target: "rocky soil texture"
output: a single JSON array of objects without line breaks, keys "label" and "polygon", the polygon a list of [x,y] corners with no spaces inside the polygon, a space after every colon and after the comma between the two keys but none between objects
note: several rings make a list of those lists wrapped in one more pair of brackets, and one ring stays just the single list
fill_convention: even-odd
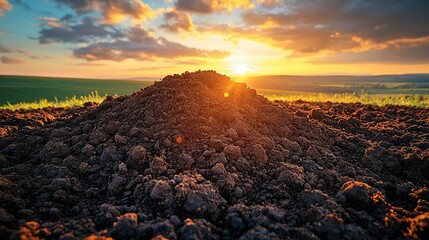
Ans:
[{"label": "rocky soil texture", "polygon": [[0,112],[0,239],[107,239],[310,239],[429,239],[429,109],[390,106],[382,107],[354,104],[270,102],[242,83],[231,82],[229,78],[211,71],[169,76],[145,89],[131,95],[107,100],[98,106],[89,105],[71,110],[49,109],[42,111]]}]

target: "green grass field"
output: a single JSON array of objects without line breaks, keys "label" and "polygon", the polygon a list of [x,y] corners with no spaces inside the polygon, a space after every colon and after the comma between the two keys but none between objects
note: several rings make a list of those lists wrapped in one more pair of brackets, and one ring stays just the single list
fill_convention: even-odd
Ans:
[{"label": "green grass field", "polygon": [[77,79],[59,78],[35,77],[11,76],[0,76],[0,106],[9,103],[14,104],[22,102],[33,102],[45,99],[50,102],[55,102],[55,99],[62,101],[73,98],[73,95],[80,99],[80,96],[89,96],[93,92],[97,91],[100,96],[109,95],[122,95],[131,93],[154,83],[151,81],[112,80]]},{"label": "green grass field", "polygon": [[23,102],[12,104],[10,103],[0,106],[0,109],[6,109],[14,111],[16,110],[23,109],[27,110],[28,109],[41,109],[50,107],[57,108],[71,108],[77,106],[83,106],[85,103],[90,102],[98,104],[102,102],[106,99],[107,95],[99,95],[97,91],[89,93],[91,94],[84,96],[78,97],[74,96],[70,98],[66,98],[65,100],[61,100],[55,99],[54,101],[50,101],[46,99],[42,99],[32,102]]},{"label": "green grass field", "polygon": [[358,103],[377,105],[381,106],[390,105],[398,105],[418,107],[429,107],[429,94],[425,95],[419,94],[371,94],[363,93],[365,94],[347,93],[332,94],[328,93],[316,93],[283,91],[263,90],[257,90],[258,93],[264,96],[273,101],[278,100],[291,102],[299,100],[311,102],[324,102],[331,101],[329,102],[352,103]]},{"label": "green grass field", "polygon": [[[299,100],[314,102],[342,102],[347,103],[358,102],[383,106],[388,104],[424,107],[429,107],[429,77],[412,77],[408,80],[403,76],[399,77],[395,76],[391,78],[386,77],[374,79],[373,83],[366,77],[358,81],[355,76],[354,79],[333,77],[330,82],[327,77],[306,77],[298,80],[287,76],[285,81],[279,81],[278,76],[255,79],[249,79],[248,83],[250,87],[256,88],[258,93],[272,100],[294,101]],[[122,95],[131,93],[152,84],[154,81],[108,80],[78,79],[11,76],[0,76],[0,107],[12,110],[21,109],[35,109],[49,107],[66,107],[80,106],[87,102],[101,103],[107,95]],[[268,81],[272,81],[271,86]]]}]

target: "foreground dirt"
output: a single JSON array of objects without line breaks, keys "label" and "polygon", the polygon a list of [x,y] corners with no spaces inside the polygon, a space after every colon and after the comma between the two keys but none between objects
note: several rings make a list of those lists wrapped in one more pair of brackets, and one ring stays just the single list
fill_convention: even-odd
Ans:
[{"label": "foreground dirt", "polygon": [[233,83],[226,77],[210,71],[170,76],[152,86],[128,96],[108,100],[97,107],[90,104],[84,107],[70,110],[48,109],[41,111],[12,112],[2,111],[0,115],[0,238],[45,239],[104,239],[110,237],[118,239],[382,239],[429,238],[429,116],[429,109],[390,106],[382,107],[354,104],[270,102],[242,84]]}]

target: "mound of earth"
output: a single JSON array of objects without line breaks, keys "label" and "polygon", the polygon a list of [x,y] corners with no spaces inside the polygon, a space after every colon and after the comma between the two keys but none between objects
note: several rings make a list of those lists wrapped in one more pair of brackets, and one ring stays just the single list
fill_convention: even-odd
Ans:
[{"label": "mound of earth", "polygon": [[427,186],[429,175],[429,110],[425,109],[390,106],[382,108],[357,104],[307,103],[270,102],[242,83],[234,83],[227,77],[210,70],[165,77],[162,81],[130,95],[107,100],[96,107],[89,105],[79,109],[18,112],[2,111],[0,121],[3,135],[0,141],[0,239],[83,239],[247,239],[397,239],[406,238],[427,239],[429,235],[429,190]]}]

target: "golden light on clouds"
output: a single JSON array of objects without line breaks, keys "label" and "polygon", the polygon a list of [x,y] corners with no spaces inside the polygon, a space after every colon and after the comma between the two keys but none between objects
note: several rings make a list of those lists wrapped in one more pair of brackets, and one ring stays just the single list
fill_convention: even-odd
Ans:
[{"label": "golden light on clouds", "polygon": [[154,18],[156,16],[156,12],[147,4],[139,0],[121,1],[116,0],[112,1],[98,1],[90,0],[85,2],[89,3],[85,7],[88,9],[99,9],[102,13],[103,17],[102,22],[110,24],[117,24],[129,19],[133,22],[137,23],[147,21]]},{"label": "golden light on clouds", "polygon": [[[63,75],[81,77],[107,77],[163,76],[173,73],[202,69],[212,69],[228,75],[243,76],[282,74],[314,75],[335,74],[380,74],[423,73],[429,70],[429,29],[421,22],[428,16],[421,10],[428,6],[424,2],[413,4],[405,0],[389,6],[378,0],[366,5],[354,0],[345,0],[335,4],[310,0],[291,1],[275,0],[113,0],[106,1],[92,0],[79,0],[21,1],[0,0],[0,57],[4,57],[0,65],[0,73],[11,74]],[[33,10],[42,8],[54,13],[48,16]],[[22,11],[32,11],[28,16],[21,15]],[[18,58],[22,61],[8,61]]]},{"label": "golden light on clouds", "polygon": [[253,8],[254,6],[251,0],[231,0],[227,1],[223,0],[212,0],[212,5],[214,9],[227,9],[228,11],[232,11],[233,9],[242,8]]},{"label": "golden light on clouds", "polygon": [[0,16],[3,16],[4,15],[3,10],[12,10],[13,7],[12,6],[7,0],[0,0]]}]

